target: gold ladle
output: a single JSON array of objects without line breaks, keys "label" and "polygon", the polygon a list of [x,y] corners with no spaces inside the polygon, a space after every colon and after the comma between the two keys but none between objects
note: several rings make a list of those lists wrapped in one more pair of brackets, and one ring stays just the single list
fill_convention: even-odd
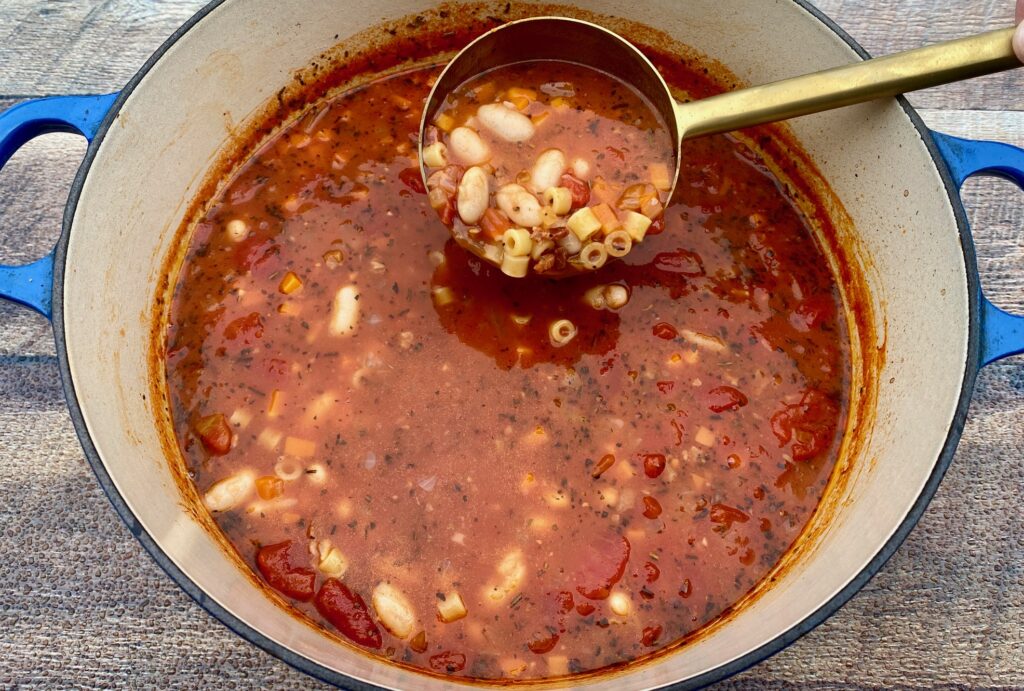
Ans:
[{"label": "gold ladle", "polygon": [[[658,70],[637,48],[615,32],[589,22],[563,17],[535,17],[507,23],[480,36],[458,53],[439,76],[427,100],[420,129],[420,167],[426,181],[426,170],[422,157],[424,133],[449,94],[470,78],[503,65],[538,60],[566,61],[600,69],[633,86],[646,97],[668,125],[675,144],[675,167],[672,192],[679,180],[681,140],[730,131],[824,111],[971,78],[1022,66],[1012,49],[1013,28],[1002,29],[723,94],[687,103],[676,102]],[[455,237],[466,248],[483,258],[481,248]]]}]

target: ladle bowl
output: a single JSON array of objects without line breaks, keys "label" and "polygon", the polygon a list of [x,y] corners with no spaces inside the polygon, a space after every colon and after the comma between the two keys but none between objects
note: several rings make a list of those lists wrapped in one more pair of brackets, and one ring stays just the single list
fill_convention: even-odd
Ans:
[{"label": "ladle bowl", "polygon": [[[726,132],[815,113],[1010,69],[1021,65],[1012,48],[1013,27],[998,30],[732,92],[690,102],[677,102],[658,70],[642,52],[619,34],[593,23],[565,17],[536,17],[513,21],[486,32],[461,50],[443,70],[428,96],[421,121],[419,159],[425,186],[428,172],[423,160],[424,135],[448,96],[468,80],[490,70],[515,63],[547,60],[576,63],[608,73],[637,89],[666,123],[674,143],[673,194],[679,181],[681,143],[685,139]],[[455,240],[466,249],[491,262],[479,248],[453,233]],[[578,273],[568,264],[565,271],[544,273],[546,277],[561,277]]]}]

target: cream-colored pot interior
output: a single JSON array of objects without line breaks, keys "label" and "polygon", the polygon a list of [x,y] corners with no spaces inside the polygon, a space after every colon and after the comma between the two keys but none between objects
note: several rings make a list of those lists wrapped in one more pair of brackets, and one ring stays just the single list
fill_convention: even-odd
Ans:
[{"label": "cream-colored pot interior", "polygon": [[[167,557],[211,599],[267,638],[326,668],[376,685],[398,688],[436,688],[446,683],[374,661],[302,625],[261,594],[186,511],[162,450],[149,401],[148,329],[161,268],[191,198],[227,140],[229,127],[250,117],[318,53],[377,23],[427,9],[429,0],[384,0],[340,3],[335,0],[228,0],[176,41],[137,85],[103,139],[87,175],[70,229],[61,313],[74,388],[91,441],[124,500]],[[967,355],[969,290],[953,210],[935,165],[912,122],[894,100],[801,119],[791,126],[852,217],[872,266],[866,275],[876,304],[876,330],[885,337],[886,364],[881,374],[876,421],[857,457],[842,501],[828,525],[778,584],[715,632],[673,654],[610,679],[590,681],[595,688],[647,688],[689,679],[738,659],[798,625],[850,582],[883,546],[907,514],[931,474],[945,442],[961,392]],[[586,0],[585,8],[655,26],[719,61],[750,83],[765,82],[860,59],[837,35],[791,0],[653,0]]]}]

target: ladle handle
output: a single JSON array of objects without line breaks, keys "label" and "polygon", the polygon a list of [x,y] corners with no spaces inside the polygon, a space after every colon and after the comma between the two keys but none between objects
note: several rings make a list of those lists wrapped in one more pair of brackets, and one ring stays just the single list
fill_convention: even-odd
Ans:
[{"label": "ladle handle", "polygon": [[1021,66],[1012,48],[1013,27],[1011,27],[835,68],[768,84],[727,93],[687,103],[676,103],[676,116],[682,139],[725,132],[824,111],[997,72]]}]

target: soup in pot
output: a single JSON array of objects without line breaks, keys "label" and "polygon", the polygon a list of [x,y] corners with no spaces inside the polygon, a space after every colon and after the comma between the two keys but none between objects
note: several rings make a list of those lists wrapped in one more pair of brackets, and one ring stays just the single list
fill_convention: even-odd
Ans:
[{"label": "soup in pot", "polygon": [[726,135],[685,142],[680,189],[659,216],[660,233],[598,271],[555,281],[536,274],[514,279],[454,244],[429,203],[416,160],[419,115],[437,68],[402,72],[318,103],[256,150],[204,208],[177,278],[166,337],[166,377],[174,429],[192,481],[222,532],[253,571],[312,624],[375,656],[429,673],[485,680],[550,678],[618,667],[668,648],[726,613],[770,571],[802,532],[820,499],[835,463],[847,411],[850,351],[839,292],[807,220],[755,152]]}]

